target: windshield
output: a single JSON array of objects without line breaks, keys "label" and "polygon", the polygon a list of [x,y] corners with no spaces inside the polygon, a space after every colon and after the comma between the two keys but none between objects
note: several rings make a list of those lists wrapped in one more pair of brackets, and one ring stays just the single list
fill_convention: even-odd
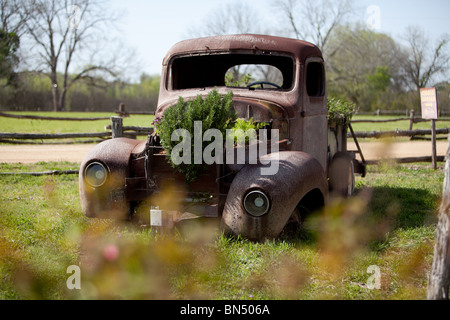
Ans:
[{"label": "windshield", "polygon": [[290,56],[266,54],[262,55],[258,54],[219,54],[214,54],[176,57],[172,60],[167,85],[168,89],[176,90],[224,86],[269,90],[288,90],[293,86],[294,62]]}]

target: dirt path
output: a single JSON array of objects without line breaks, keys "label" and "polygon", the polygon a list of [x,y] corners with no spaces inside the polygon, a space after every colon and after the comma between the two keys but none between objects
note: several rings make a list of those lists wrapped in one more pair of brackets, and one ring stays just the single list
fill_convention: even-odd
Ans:
[{"label": "dirt path", "polygon": [[[80,163],[85,155],[94,145],[90,144],[85,145],[80,144],[76,145],[0,145],[0,162],[13,163],[33,163],[43,161],[67,161]],[[381,142],[364,142],[360,143],[364,156],[368,160],[376,160],[382,158],[397,158],[406,157],[431,156],[431,143],[426,141],[411,141],[409,142],[397,142],[389,144]],[[448,141],[437,141],[437,154],[441,156],[445,155],[448,145]],[[356,150],[354,143],[349,142],[348,150]]]},{"label": "dirt path", "polygon": [[92,144],[74,144],[72,145],[0,145],[0,162],[13,163],[33,163],[43,161],[47,162],[50,161],[67,161],[80,163],[85,155],[93,146]]},{"label": "dirt path", "polygon": [[[432,152],[431,141],[408,141],[406,142],[395,142],[391,143],[383,142],[364,142],[360,143],[360,146],[365,159],[370,160],[389,159],[413,157],[431,156]],[[448,141],[441,140],[436,142],[437,156],[445,156],[448,146]],[[357,149],[354,143],[348,142],[348,150],[355,150]]]}]

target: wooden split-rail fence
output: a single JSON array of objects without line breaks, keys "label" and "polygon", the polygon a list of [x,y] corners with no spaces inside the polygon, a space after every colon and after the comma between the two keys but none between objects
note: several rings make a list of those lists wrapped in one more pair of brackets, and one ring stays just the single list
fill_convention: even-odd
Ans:
[{"label": "wooden split-rail fence", "polygon": [[[20,119],[68,121],[87,121],[110,120],[110,124],[106,126],[102,132],[80,133],[55,133],[51,134],[39,133],[22,133],[0,132],[0,143],[23,144],[62,143],[66,144],[75,143],[95,143],[108,139],[120,137],[127,137],[136,138],[139,136],[147,136],[153,132],[153,127],[123,126],[123,118],[135,114],[145,114],[143,113],[137,113],[118,111],[118,116],[106,117],[87,117],[83,118],[55,117],[27,115],[19,115],[0,112],[0,117],[6,117]],[[409,117],[402,117],[391,119],[364,119],[352,120],[352,124],[361,123],[382,123],[404,121],[409,121],[409,130],[373,131],[366,131],[354,132],[355,138],[370,138],[377,139],[391,137],[408,137],[411,139],[425,139],[432,134],[432,130],[417,129],[413,129],[414,124],[419,122],[428,121],[416,117],[412,109]],[[446,139],[450,132],[449,128],[436,129],[436,135],[442,136],[437,139]],[[420,157],[416,159],[412,158],[398,159],[399,162],[419,162],[428,161],[428,157]],[[450,121],[450,118],[442,118],[435,121]],[[61,139],[66,139],[66,142],[53,142]],[[438,157],[438,161],[444,161],[444,157]],[[351,137],[350,131],[347,137]],[[73,139],[79,139],[74,143]],[[153,113],[144,113],[148,115]]]}]

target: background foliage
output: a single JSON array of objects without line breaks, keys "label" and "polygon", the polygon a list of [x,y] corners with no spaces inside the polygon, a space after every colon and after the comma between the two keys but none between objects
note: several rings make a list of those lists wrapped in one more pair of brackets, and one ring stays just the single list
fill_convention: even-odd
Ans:
[{"label": "background foliage", "polygon": [[[409,26],[402,35],[395,37],[369,28],[366,23],[349,19],[358,10],[353,0],[321,1],[312,2],[304,0],[271,0],[273,9],[267,20],[259,16],[257,9],[238,1],[217,7],[204,20],[192,25],[186,37],[208,36],[221,34],[254,33],[287,36],[313,42],[321,48],[326,62],[328,96],[355,103],[360,112],[378,110],[420,110],[419,86],[437,86],[440,110],[450,112],[450,87],[448,76],[450,56],[449,45],[449,35],[444,33],[433,43],[419,26]],[[55,109],[55,96],[64,94],[64,111],[114,111],[120,103],[125,103],[129,111],[151,111],[156,108],[160,76],[142,73],[139,60],[130,53],[127,47],[108,40],[105,31],[119,23],[118,15],[105,7],[101,0],[78,0],[73,3],[86,10],[84,19],[100,22],[77,31],[64,28],[68,24],[66,10],[61,3],[52,7],[49,0],[26,2],[14,0],[0,0],[2,15],[0,21],[0,110],[21,110],[46,111]],[[229,73],[226,80],[234,85],[238,80],[245,84],[255,75]],[[40,16],[47,16],[54,25],[51,29]],[[140,79],[134,81],[126,80],[137,74],[141,73]],[[62,51],[51,53],[59,43]],[[71,63],[72,67],[66,70],[64,66],[65,61]],[[39,11],[39,6],[49,9]],[[34,49],[31,43],[37,40]],[[72,58],[64,60],[65,56]]]}]

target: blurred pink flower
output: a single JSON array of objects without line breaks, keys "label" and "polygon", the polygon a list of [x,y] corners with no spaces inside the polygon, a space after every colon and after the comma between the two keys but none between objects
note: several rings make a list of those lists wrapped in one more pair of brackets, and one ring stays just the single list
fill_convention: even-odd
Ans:
[{"label": "blurred pink flower", "polygon": [[103,255],[106,260],[110,261],[114,261],[118,258],[119,254],[119,250],[116,245],[112,244],[108,244],[103,250]]}]

